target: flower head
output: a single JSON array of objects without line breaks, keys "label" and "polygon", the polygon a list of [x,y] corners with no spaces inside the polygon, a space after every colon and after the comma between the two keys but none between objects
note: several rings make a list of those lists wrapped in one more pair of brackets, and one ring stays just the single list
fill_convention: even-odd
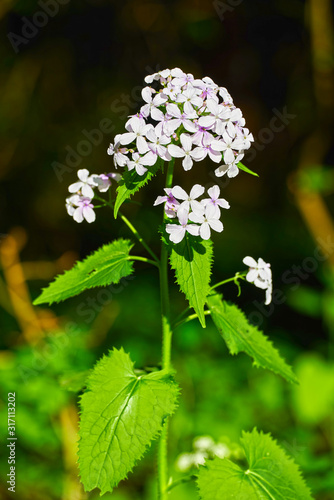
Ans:
[{"label": "flower head", "polygon": [[85,197],[78,195],[74,195],[66,199],[66,205],[69,215],[71,215],[76,222],[80,223],[85,220],[90,223],[94,222],[96,218],[93,205],[90,198]]},{"label": "flower head", "polygon": [[[231,96],[224,87],[220,87],[210,78],[195,79],[192,74],[183,72],[180,68],[162,70],[144,78],[148,85],[141,90],[144,103],[139,113],[131,116],[126,124],[126,133],[116,135],[114,144],[109,146],[108,153],[113,156],[115,165],[131,169],[135,160],[129,156],[134,153],[144,155],[150,150],[155,156],[152,165],[160,158],[167,161],[173,158],[182,158],[182,167],[187,171],[193,167],[193,161],[198,162],[207,157],[213,162],[220,163],[223,157],[225,165],[216,169],[216,176],[223,175],[226,170],[231,177],[238,173],[237,163],[251,144],[253,137],[245,127],[245,122],[241,110],[234,105]],[[146,175],[148,168],[138,168],[136,172],[140,175]]]},{"label": "flower head", "polygon": [[201,210],[193,212],[189,217],[191,221],[200,224],[199,233],[203,240],[208,240],[211,235],[211,229],[218,232],[223,232],[223,224],[219,219],[220,213],[217,214],[216,207],[211,204],[207,204],[206,207],[202,206]]},{"label": "flower head", "polygon": [[97,174],[90,175],[88,169],[82,169],[78,171],[79,182],[69,185],[69,192],[74,194],[66,199],[66,209],[69,215],[73,217],[76,222],[81,223],[84,219],[90,223],[95,221],[96,216],[94,210],[94,206],[91,202],[95,195],[94,190],[95,189],[102,193],[107,192],[112,183],[112,180],[119,182],[121,178],[120,174],[114,173],[103,174],[95,175]]},{"label": "flower head", "polygon": [[85,197],[92,199],[94,196],[94,192],[92,188],[94,186],[94,182],[87,169],[80,169],[82,170],[78,170],[77,174],[79,179],[79,181],[75,183],[70,185],[68,189],[70,193],[76,193],[81,192],[81,194]]},{"label": "flower head", "polygon": [[180,243],[183,239],[186,233],[187,232],[197,237],[199,233],[199,227],[194,224],[188,224],[189,220],[189,212],[186,208],[182,207],[177,212],[177,217],[180,224],[166,224],[166,231],[170,236],[170,240],[174,243]]},{"label": "flower head", "polygon": [[220,219],[220,207],[229,208],[228,202],[223,199],[219,199],[220,191],[218,186],[214,186],[208,190],[209,198],[198,200],[204,194],[205,188],[199,184],[195,184],[192,188],[189,195],[179,186],[175,186],[170,189],[165,189],[166,196],[160,196],[155,200],[154,206],[165,202],[165,212],[168,217],[173,219],[177,218],[179,223],[167,224],[166,231],[170,236],[170,240],[174,243],[179,243],[183,239],[187,232],[206,240],[210,238],[212,230],[219,232],[223,231],[223,225]]},{"label": "flower head", "polygon": [[259,288],[266,290],[266,299],[265,304],[267,305],[271,303],[272,297],[272,275],[271,268],[270,264],[265,262],[262,258],[259,258],[258,261],[251,257],[248,256],[243,259],[243,263],[249,267],[249,270],[246,279],[248,282],[252,283]]}]

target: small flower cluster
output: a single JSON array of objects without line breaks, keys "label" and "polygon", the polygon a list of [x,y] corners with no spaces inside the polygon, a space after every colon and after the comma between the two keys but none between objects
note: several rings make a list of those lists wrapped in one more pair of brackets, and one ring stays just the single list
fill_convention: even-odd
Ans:
[{"label": "small flower cluster", "polygon": [[187,232],[194,236],[198,236],[207,241],[211,235],[211,229],[218,232],[223,232],[223,225],[220,219],[221,213],[220,208],[229,209],[230,205],[225,199],[219,198],[220,194],[220,188],[216,185],[208,189],[209,198],[205,198],[200,201],[197,199],[204,194],[205,188],[199,184],[195,184],[188,195],[179,185],[169,189],[165,189],[165,196],[159,196],[155,201],[154,206],[164,203],[165,212],[168,217],[172,219],[176,219],[175,223],[166,224],[166,230],[169,235],[170,241],[177,243],[181,242]]},{"label": "small flower cluster", "polygon": [[193,451],[190,453],[183,453],[178,456],[176,463],[176,469],[182,472],[190,471],[193,468],[204,464],[206,460],[217,457],[222,459],[227,458],[233,458],[238,460],[242,458],[243,454],[240,446],[235,443],[231,443],[227,438],[217,443],[213,440],[211,436],[199,436],[193,440]]},{"label": "small flower cluster", "polygon": [[247,274],[246,279],[248,282],[252,283],[259,288],[266,290],[266,298],[265,305],[269,305],[272,299],[272,287],[273,289],[272,280],[272,275],[271,268],[270,264],[265,262],[262,258],[258,258],[258,262],[253,258],[248,256],[243,259],[243,263],[249,267],[249,270]]},{"label": "small flower cluster", "polygon": [[79,181],[69,186],[68,190],[72,195],[66,199],[66,208],[68,213],[76,222],[81,223],[84,219],[90,223],[95,221],[96,217],[92,200],[94,197],[94,188],[97,188],[100,193],[106,192],[110,188],[112,179],[118,182],[121,177],[118,173],[114,173],[95,175],[96,174],[90,175],[88,169],[80,169],[77,174]]},{"label": "small flower cluster", "polygon": [[139,175],[144,175],[150,166],[154,165],[159,158],[168,162],[173,158],[182,158],[183,170],[190,170],[195,162],[201,161],[207,156],[217,164],[224,162],[214,171],[219,178],[226,173],[230,177],[235,177],[239,171],[237,164],[243,159],[245,150],[249,149],[254,140],[253,136],[245,126],[245,120],[240,109],[234,106],[232,98],[226,89],[215,84],[211,78],[195,79],[193,75],[184,73],[181,69],[175,68],[171,70],[167,69],[146,77],[145,82],[150,85],[160,84],[161,88],[156,89],[151,86],[143,87],[142,96],[145,103],[137,114],[130,117],[125,126],[127,132],[116,135],[114,143],[108,148],[108,154],[113,156],[115,166],[126,167],[130,170],[135,169]]}]

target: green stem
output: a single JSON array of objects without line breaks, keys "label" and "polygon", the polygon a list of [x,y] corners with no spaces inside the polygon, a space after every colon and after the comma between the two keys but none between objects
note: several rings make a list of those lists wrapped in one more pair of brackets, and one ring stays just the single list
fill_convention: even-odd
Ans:
[{"label": "green stem", "polygon": [[145,257],[138,256],[134,256],[130,255],[128,258],[128,260],[139,261],[143,262],[148,263],[160,269],[160,265],[154,260],[148,259]]},{"label": "green stem", "polygon": [[235,273],[237,274],[233,277],[220,282],[216,284],[211,287],[211,290],[213,290],[219,287],[220,286],[230,282],[235,282],[235,284],[238,279],[245,279],[245,277],[247,273]]},{"label": "green stem", "polygon": [[168,486],[167,489],[168,492],[174,488],[180,485],[191,481],[196,479],[198,477],[194,475],[191,476],[189,476],[182,478],[181,478],[175,481]]},{"label": "green stem", "polygon": [[172,324],[172,329],[174,330],[179,323],[184,320],[185,316],[187,315],[190,310],[190,306],[189,305],[183,312],[179,314]]},{"label": "green stem", "polygon": [[139,233],[132,224],[124,215],[119,212],[120,216],[123,221],[133,233],[135,235],[138,240],[151,256],[155,262],[159,265],[160,265],[158,257],[155,254],[150,248]]},{"label": "green stem", "polygon": [[[193,315],[189,315],[187,318],[183,319],[177,323],[172,327],[175,329],[182,325],[191,321],[199,317],[198,316],[197,314],[191,314]],[[203,312],[205,316],[211,315],[211,311],[207,310]]]},{"label": "green stem", "polygon": [[[158,258],[145,241],[133,225],[124,215],[119,212],[118,212],[121,218],[131,231],[138,240],[151,256],[155,262],[156,265],[160,266],[160,262]],[[109,207],[113,208],[114,204],[110,201],[109,202],[97,195],[95,195],[95,198],[103,202],[104,202],[105,206],[109,206]]]},{"label": "green stem", "polygon": [[[161,251],[160,272],[161,309],[162,315],[162,369],[169,371],[171,367],[171,352],[172,332],[170,318],[170,307],[168,281],[168,252],[166,244],[162,243]],[[166,419],[159,441],[158,448],[158,484],[159,500],[167,500],[168,496],[167,488],[168,480],[168,465],[167,452],[168,430],[168,419]],[[166,177],[166,188],[172,187],[173,177],[174,159],[168,165]],[[165,221],[165,213],[164,218]]]}]

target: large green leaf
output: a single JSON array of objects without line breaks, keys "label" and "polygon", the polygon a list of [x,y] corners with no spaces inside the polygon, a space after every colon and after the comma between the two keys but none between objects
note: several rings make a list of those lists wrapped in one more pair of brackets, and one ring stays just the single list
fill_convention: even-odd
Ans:
[{"label": "large green leaf", "polygon": [[129,259],[129,253],[133,245],[129,240],[120,239],[102,247],[84,260],[77,262],[72,269],[57,277],[48,287],[44,289],[39,297],[34,301],[34,305],[45,303],[50,303],[59,302],[68,298],[76,295],[87,289],[100,286],[106,286],[112,284],[117,284],[121,278],[128,276],[133,273],[133,266]]},{"label": "large green leaf", "polygon": [[162,166],[163,162],[159,157],[157,161],[153,166],[147,167],[149,168],[145,175],[142,176],[137,173],[135,169],[130,171],[126,170],[124,173],[117,189],[117,194],[115,203],[114,208],[114,217],[116,218],[119,210],[122,204],[134,194],[142,187],[148,183],[156,174]]},{"label": "large green leaf", "polygon": [[112,490],[121,480],[125,478],[153,440],[157,437],[162,429],[166,417],[172,414],[175,409],[178,392],[178,388],[171,375],[161,371],[137,376],[129,356],[122,350],[114,350],[98,362],[87,382],[87,390],[83,395],[80,402],[81,410],[79,456],[80,476],[87,492],[97,487],[101,490],[101,494]]},{"label": "large green leaf", "polygon": [[253,358],[255,366],[268,369],[280,375],[290,382],[297,382],[297,379],[290,367],[279,354],[272,344],[264,334],[254,326],[250,324],[242,311],[235,305],[222,301],[220,294],[214,294],[208,298],[207,303],[213,320],[216,326],[226,343],[231,354],[234,355],[240,352],[244,352]]},{"label": "large green leaf", "polygon": [[198,238],[186,234],[185,238],[178,244],[172,246],[170,258],[171,267],[175,270],[176,281],[180,287],[181,291],[186,295],[190,305],[195,311],[198,316],[203,328],[205,328],[205,322],[204,307],[210,288],[210,279],[213,256],[212,241],[198,241]]},{"label": "large green leaf", "polygon": [[202,500],[312,500],[311,494],[302,477],[298,466],[276,443],[269,434],[263,434],[255,429],[250,433],[244,432],[241,441],[248,464],[248,468],[243,468],[228,459],[216,458],[212,461],[207,461],[205,466],[200,467],[198,478],[198,485]]}]

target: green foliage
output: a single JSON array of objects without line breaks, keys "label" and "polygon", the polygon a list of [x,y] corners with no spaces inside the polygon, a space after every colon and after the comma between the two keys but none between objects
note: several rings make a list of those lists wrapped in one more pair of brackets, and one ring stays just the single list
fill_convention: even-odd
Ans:
[{"label": "green foliage", "polygon": [[281,357],[270,341],[254,326],[250,324],[242,311],[235,305],[222,301],[219,293],[208,297],[207,303],[213,320],[226,343],[231,354],[234,355],[240,352],[244,352],[253,358],[255,366],[268,369],[280,375],[290,382],[298,382],[291,368]]},{"label": "green foliage", "polygon": [[254,176],[257,176],[258,178],[258,174],[254,172],[240,162],[237,165],[238,168]]},{"label": "green foliage", "polygon": [[248,465],[246,470],[228,459],[217,458],[212,461],[207,461],[205,466],[200,467],[198,479],[198,485],[202,500],[298,500],[312,500],[311,494],[302,477],[298,466],[276,443],[269,434],[263,434],[255,429],[250,433],[244,432],[241,441]]},{"label": "green foliage", "polygon": [[68,391],[73,392],[79,392],[85,387],[87,379],[92,370],[86,370],[78,373],[76,372],[70,372],[62,376],[59,381],[61,386]]},{"label": "green foliage", "polygon": [[162,371],[139,376],[135,373],[131,359],[123,350],[114,350],[99,361],[87,381],[87,390],[83,395],[80,402],[81,410],[79,457],[80,473],[85,490],[89,491],[97,487],[101,490],[101,494],[110,491],[131,471],[137,460],[141,458],[146,449],[159,434],[162,429],[165,418],[175,411],[178,388],[171,375]]},{"label": "green foliage", "polygon": [[73,296],[77,295],[87,289],[100,286],[106,286],[112,284],[117,284],[121,278],[131,275],[133,271],[133,266],[129,259],[129,253],[133,245],[129,240],[120,239],[103,246],[83,261],[79,261],[72,269],[57,277],[48,287],[44,289],[39,297],[34,301],[34,305],[45,303],[51,304],[55,302],[59,302]]},{"label": "green foliage", "polygon": [[210,283],[211,267],[213,259],[213,250],[211,241],[197,241],[196,238],[186,234],[186,237],[178,244],[172,246],[170,258],[171,267],[175,270],[176,281],[180,287],[181,291],[186,295],[190,305],[195,311],[203,328],[206,326],[205,322],[204,307],[207,296],[210,290]]},{"label": "green foliage", "polygon": [[141,188],[147,184],[156,174],[162,166],[162,161],[160,157],[157,162],[147,171],[145,175],[141,176],[137,173],[135,169],[130,171],[126,170],[124,173],[117,189],[117,195],[114,208],[114,217],[116,218],[121,205]]},{"label": "green foliage", "polygon": [[334,368],[333,363],[329,363],[318,355],[309,353],[300,358],[296,366],[296,371],[300,384],[294,388],[293,395],[293,404],[295,413],[298,420],[309,425],[317,425],[333,414],[334,406]]}]

